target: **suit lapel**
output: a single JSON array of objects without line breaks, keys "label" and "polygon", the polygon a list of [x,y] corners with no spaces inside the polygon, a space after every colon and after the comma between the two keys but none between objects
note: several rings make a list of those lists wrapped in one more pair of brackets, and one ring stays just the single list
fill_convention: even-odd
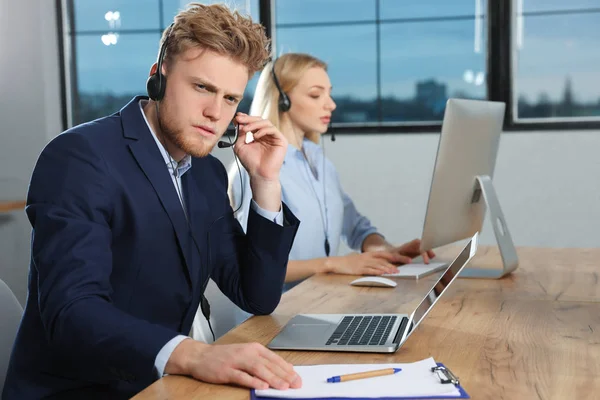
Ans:
[{"label": "suit lapel", "polygon": [[137,97],[121,110],[121,114],[124,136],[135,140],[129,144],[130,151],[154,189],[174,228],[178,244],[183,254],[188,278],[195,287],[194,277],[192,273],[190,254],[193,244],[189,234],[189,230],[182,206],[166,165],[164,159],[143,118],[138,103],[141,97]]},{"label": "suit lapel", "polygon": [[[204,252],[210,250],[205,247],[205,242],[203,241],[206,237],[206,232],[199,227],[207,227],[205,217],[209,214],[207,200],[205,196],[201,191],[195,176],[192,172],[193,167],[182,176],[182,183],[185,201],[190,219],[191,228],[197,245],[195,248],[199,257],[200,265],[208,265],[208,261]],[[207,277],[203,276],[209,273],[208,268],[197,268],[203,272],[198,272],[199,276],[195,276],[198,282],[203,282]],[[201,159],[194,159],[193,164],[203,163]]]}]

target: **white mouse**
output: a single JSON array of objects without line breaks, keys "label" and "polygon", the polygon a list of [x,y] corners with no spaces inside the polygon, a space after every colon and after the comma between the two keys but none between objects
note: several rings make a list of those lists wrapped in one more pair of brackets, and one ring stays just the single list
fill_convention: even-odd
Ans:
[{"label": "white mouse", "polygon": [[396,282],[390,279],[381,277],[374,276],[365,277],[359,278],[351,282],[350,281],[350,285],[357,286],[380,287],[384,287],[391,288],[398,286]]}]

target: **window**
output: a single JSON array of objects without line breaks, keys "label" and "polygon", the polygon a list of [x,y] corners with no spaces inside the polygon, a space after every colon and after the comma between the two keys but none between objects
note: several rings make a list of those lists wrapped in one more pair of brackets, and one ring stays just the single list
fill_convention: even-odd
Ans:
[{"label": "window", "polygon": [[[258,0],[200,0],[202,1],[194,0],[196,2],[206,4],[215,4],[222,3],[226,4],[232,8],[239,11],[244,14],[249,14],[255,22],[259,20],[259,13]],[[169,24],[173,19],[179,10],[185,9],[186,5],[193,1],[191,0],[159,0],[162,5],[162,11],[165,19]],[[132,2],[136,2],[139,0],[135,0]]]},{"label": "window", "polygon": [[[505,129],[574,129],[600,127],[600,50],[596,43],[600,35],[600,3],[596,0],[397,0],[225,0],[230,5],[266,25],[267,33],[273,33],[276,56],[288,52],[308,52],[328,63],[337,109],[333,116],[337,132],[362,132],[439,131],[446,101],[450,97],[503,101],[507,104]],[[134,96],[145,93],[145,83],[151,66],[156,60],[160,35],[178,11],[188,4],[190,0],[62,0],[65,13],[65,41],[69,60],[65,65],[67,124],[72,125],[115,112]],[[239,110],[248,112],[258,75],[249,83]],[[207,0],[203,3],[217,3],[223,0]]]},{"label": "window", "polygon": [[[70,117],[67,123],[71,126],[111,114],[117,111],[135,96],[146,93],[146,81],[152,65],[157,59],[159,42],[162,32],[171,22],[177,11],[185,7],[190,1],[174,0],[104,0],[100,2],[85,0],[65,0],[65,9],[68,21],[66,35],[70,54],[69,73],[67,78],[70,88]],[[229,0],[228,4],[258,20],[258,0]],[[240,107],[249,102],[256,83],[256,77],[248,86],[244,102]],[[204,1],[204,3],[215,3],[220,1]]]},{"label": "window", "polygon": [[450,97],[485,99],[486,95],[486,0],[457,0],[450,3],[443,0],[407,0],[402,2],[394,0],[330,0],[326,2],[317,0],[276,0],[276,43],[278,55],[288,52],[306,52],[326,61],[333,86],[333,95],[338,107],[333,117],[334,121],[352,125],[411,124],[432,121],[437,124],[442,118],[446,100]]},{"label": "window", "polygon": [[[114,34],[114,44],[106,45],[98,35],[77,35],[75,42],[75,53],[80,61],[76,64],[77,92],[74,97],[73,120],[74,124],[92,120],[117,111],[136,95],[144,94],[146,80],[157,53],[156,47],[161,35],[157,32],[151,33],[136,33]],[[100,37],[105,37],[113,33],[108,33]]]},{"label": "window", "polygon": [[514,29],[513,100],[516,104],[516,120],[523,122],[557,120],[579,120],[600,118],[600,49],[597,42],[600,35],[600,5],[597,0],[583,0],[566,2],[558,0],[516,0]]},{"label": "window", "polygon": [[[376,108],[377,90],[376,47],[375,49],[376,34],[374,25],[365,25],[349,26],[343,25],[334,27],[323,26],[288,28],[278,28],[277,35],[277,42],[278,54],[289,52],[306,52],[320,58],[328,64],[328,70],[331,78],[333,89],[332,95],[337,104],[337,108],[332,117],[334,121],[354,122],[359,123],[378,121],[378,112]],[[343,46],[346,50],[342,52],[339,46]],[[353,50],[349,52],[350,42]],[[325,36],[329,40],[321,40]]]}]

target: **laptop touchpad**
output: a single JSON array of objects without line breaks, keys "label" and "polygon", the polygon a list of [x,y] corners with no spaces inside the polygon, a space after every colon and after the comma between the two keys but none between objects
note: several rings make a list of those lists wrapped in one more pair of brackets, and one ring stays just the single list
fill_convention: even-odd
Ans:
[{"label": "laptop touchpad", "polygon": [[296,344],[301,345],[305,343],[314,345],[324,343],[327,339],[327,331],[331,329],[331,325],[326,323],[316,324],[293,324],[286,327],[281,333],[278,339],[286,341],[289,340]]}]

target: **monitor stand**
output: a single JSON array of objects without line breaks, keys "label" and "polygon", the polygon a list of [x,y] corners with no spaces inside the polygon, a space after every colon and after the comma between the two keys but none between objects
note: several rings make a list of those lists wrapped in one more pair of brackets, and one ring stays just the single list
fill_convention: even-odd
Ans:
[{"label": "monitor stand", "polygon": [[485,175],[475,177],[477,182],[473,197],[473,202],[478,202],[482,194],[487,207],[487,211],[490,217],[502,261],[502,268],[489,268],[465,267],[458,276],[461,278],[478,278],[497,279],[509,274],[517,268],[518,264],[518,257],[495,191],[491,178]]}]

